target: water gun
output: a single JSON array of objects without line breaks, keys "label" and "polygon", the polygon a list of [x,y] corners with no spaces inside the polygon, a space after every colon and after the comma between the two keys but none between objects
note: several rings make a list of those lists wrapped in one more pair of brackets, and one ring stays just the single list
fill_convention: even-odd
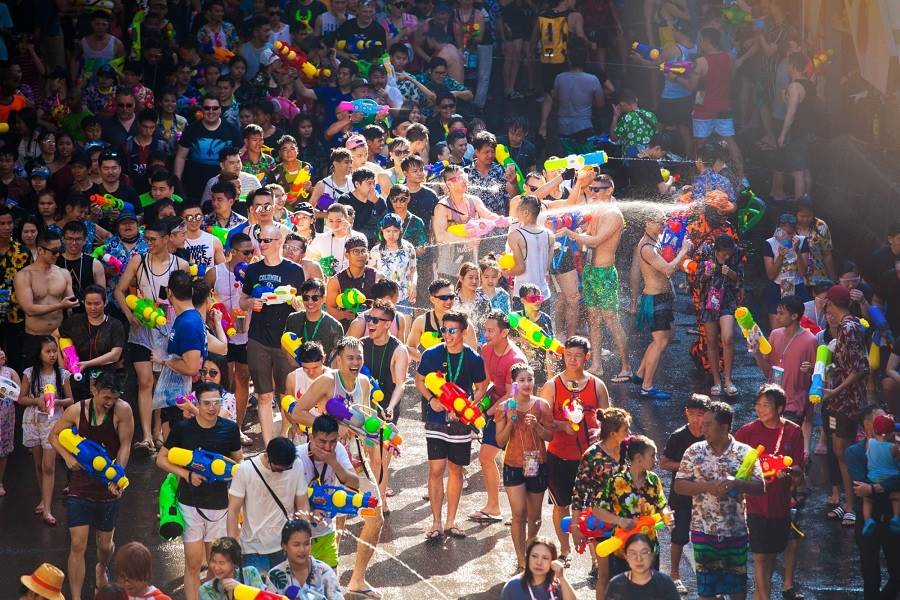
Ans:
[{"label": "water gun", "polygon": [[870,369],[877,372],[880,368],[881,346],[890,346],[893,341],[893,336],[889,325],[881,307],[874,304],[869,304],[869,321],[871,326],[872,334],[868,356]]},{"label": "water gun", "polygon": [[367,364],[362,366],[360,373],[368,378],[371,384],[371,401],[375,403],[380,404],[384,399],[384,393],[381,389],[378,381],[372,374]]},{"label": "water gun", "polygon": [[118,258],[106,252],[106,245],[105,244],[96,248],[91,254],[94,259],[98,260],[105,265],[115,270],[121,274],[124,270],[126,265]]},{"label": "water gun", "polygon": [[378,499],[370,492],[357,492],[339,485],[317,484],[309,487],[307,492],[309,500],[310,509],[322,511],[332,518],[339,514],[354,516],[360,515],[373,516],[377,515]]},{"label": "water gun", "polygon": [[124,201],[115,197],[110,194],[106,194],[102,195],[98,194],[94,194],[90,196],[90,202],[100,208],[104,212],[129,210],[133,212],[134,208],[132,204]]},{"label": "water gun", "polygon": [[[274,287],[268,284],[264,285],[258,284],[252,289],[252,297],[260,300],[265,305],[275,305],[289,303],[293,302],[297,292],[295,288],[289,285]],[[258,309],[254,308],[254,312],[260,312],[261,308]]]},{"label": "water gun", "polygon": [[168,459],[172,464],[186,468],[191,472],[198,473],[206,478],[206,483],[224,482],[232,479],[239,467],[237,463],[221,454],[199,448],[192,450],[176,447],[171,447],[168,453]]},{"label": "water gun", "polygon": [[311,81],[321,77],[329,77],[331,74],[331,69],[325,68],[320,69],[310,62],[303,51],[283,42],[277,39],[273,45],[273,49],[280,58],[296,70],[304,75],[306,79]]},{"label": "water gun", "polygon": [[196,393],[191,392],[185,395],[179,396],[172,399],[167,399],[167,406],[172,407],[184,408],[188,405],[196,405],[197,401]]},{"label": "water gun", "polygon": [[666,225],[660,240],[660,256],[668,262],[673,261],[678,253],[681,249],[687,229],[690,213],[683,211],[678,211],[670,216],[666,221]]},{"label": "water gun", "polygon": [[634,519],[635,525],[630,529],[616,528],[612,536],[597,545],[596,550],[597,555],[601,557],[607,557],[623,547],[626,541],[635,534],[654,535],[658,531],[665,527],[665,522],[659,513],[654,513],[656,514],[643,516]]},{"label": "water gun", "polygon": [[681,270],[691,276],[696,275],[699,267],[698,261],[689,258],[685,258],[682,262],[680,266]]},{"label": "water gun", "polygon": [[741,306],[736,309],[735,314],[735,318],[744,336],[747,340],[748,344],[757,343],[760,352],[764,355],[768,355],[772,350],[772,346],[764,335],[747,307]]},{"label": "water gun", "polygon": [[803,328],[808,330],[815,335],[819,333],[822,329],[814,320],[805,315],[800,317],[799,325]]},{"label": "water gun", "polygon": [[186,525],[177,500],[178,477],[173,473],[169,473],[163,481],[159,490],[159,533],[162,538],[166,540],[173,540],[183,534]]},{"label": "water gun", "polygon": [[17,401],[21,392],[20,387],[14,380],[4,377],[0,377],[0,399],[11,403]]},{"label": "water gun", "polygon": [[484,219],[471,219],[464,223],[456,223],[449,226],[446,230],[453,235],[463,238],[481,238],[487,235],[495,228],[500,228],[509,227],[511,223],[507,217],[502,216],[494,220]]},{"label": "water gun", "polygon": [[281,335],[281,346],[287,353],[293,357],[298,366],[301,364],[299,350],[303,342],[302,338],[293,332],[287,331]]},{"label": "water gun", "polygon": [[236,54],[225,47],[214,46],[212,40],[200,46],[201,52],[212,55],[215,60],[220,63],[228,63]]},{"label": "water gun", "polygon": [[336,201],[329,193],[325,192],[318,199],[316,204],[316,208],[321,211],[327,211]]},{"label": "water gun", "polygon": [[325,277],[330,277],[334,275],[336,269],[337,261],[336,257],[332,256],[322,256],[318,262],[322,270]]},{"label": "water gun", "polygon": [[130,293],[126,298],[126,304],[132,313],[142,326],[149,328],[160,327],[164,326],[167,322],[165,311],[154,302],[147,298],[142,298]]},{"label": "water gun", "polygon": [[56,386],[53,384],[45,384],[42,389],[44,402],[46,407],[46,414],[53,415],[55,410],[56,392]]},{"label": "water gun", "polygon": [[365,98],[349,101],[343,101],[339,103],[338,110],[347,112],[353,114],[361,114],[363,117],[359,124],[362,125],[368,125],[385,119],[389,114],[390,110],[390,106],[386,105],[380,105],[374,100]]},{"label": "water gun", "polygon": [[601,538],[608,538],[613,532],[613,526],[604,522],[595,516],[590,509],[584,509],[574,522],[571,516],[566,516],[561,519],[560,526],[561,530],[573,534],[576,530],[581,533],[582,539],[576,547],[576,550],[579,554],[583,554],[588,543]]},{"label": "water gun", "polygon": [[79,435],[75,427],[61,430],[59,434],[60,445],[72,454],[88,475],[92,476],[105,484],[114,483],[119,490],[124,490],[129,485],[129,481],[125,474],[125,470],[122,466],[115,463],[110,457],[103,445]]},{"label": "water gun", "polygon": [[243,261],[236,264],[233,269],[232,272],[237,283],[242,284],[246,276],[246,273],[249,266],[247,262]]},{"label": "water gun", "polygon": [[192,278],[201,278],[205,276],[207,269],[207,265],[204,263],[191,263],[189,267],[188,271]]},{"label": "water gun", "polygon": [[338,308],[358,314],[367,300],[365,296],[358,290],[354,288],[349,288],[338,295],[336,299],[336,304]]},{"label": "water gun", "polygon": [[789,469],[793,463],[793,458],[789,456],[766,454],[761,454],[759,458],[764,477],[767,483],[774,481],[779,473]]},{"label": "water gun", "polygon": [[608,159],[606,152],[599,150],[582,155],[572,154],[562,158],[552,157],[546,160],[543,167],[547,171],[558,171],[568,169],[581,169],[587,166],[600,166],[606,163]]},{"label": "water gun", "polygon": [[419,342],[421,346],[427,350],[432,348],[439,344],[443,341],[441,336],[439,332],[431,331],[423,331],[423,333],[421,334]]},{"label": "water gun", "polygon": [[9,132],[10,128],[9,123],[0,123],[0,134],[5,134]]},{"label": "water gun", "polygon": [[645,61],[654,61],[658,59],[660,55],[660,50],[649,45],[635,41],[632,45],[632,51],[640,55]]},{"label": "water gun", "polygon": [[738,26],[746,24],[753,24],[756,29],[764,29],[765,25],[765,19],[753,19],[752,15],[748,12],[744,11],[739,8],[733,6],[723,9],[722,14],[726,21],[735,26]]},{"label": "water gun", "polygon": [[506,252],[501,255],[498,259],[498,266],[503,270],[508,271],[516,267],[516,263],[515,258],[512,253]]},{"label": "water gun", "polygon": [[325,413],[332,416],[359,436],[366,446],[373,446],[380,441],[388,447],[396,447],[402,444],[402,438],[399,434],[399,431],[393,423],[387,423],[378,417],[376,411],[366,406],[358,404],[348,404],[343,397],[335,396],[328,400],[325,405]]},{"label": "water gun", "polygon": [[506,146],[502,144],[497,144],[495,152],[495,157],[498,163],[505,168],[506,167],[511,165],[514,167],[516,174],[516,180],[519,193],[524,193],[525,178],[516,162],[512,158]]},{"label": "water gun", "polygon": [[229,235],[231,230],[217,225],[213,225],[209,230],[209,233],[219,240],[224,248],[226,248]]},{"label": "water gun", "polygon": [[379,40],[368,40],[365,35],[357,33],[345,40],[338,40],[335,46],[337,50],[345,51],[356,56],[362,56],[366,54],[371,55],[374,50],[381,50],[383,43]]},{"label": "water gun", "polygon": [[546,335],[540,327],[526,317],[517,313],[510,313],[508,317],[511,328],[517,329],[524,339],[530,343],[533,347],[547,351],[553,352],[562,356],[564,347],[562,343],[550,336]]},{"label": "water gun", "polygon": [[755,227],[762,219],[765,213],[766,206],[764,201],[749,187],[745,187],[740,192],[739,197],[744,206],[737,211],[737,221],[740,234],[745,234]]},{"label": "water gun", "polygon": [[227,337],[231,338],[235,336],[237,333],[231,314],[222,303],[215,303],[210,308],[218,310],[221,314],[221,321],[222,327]]},{"label": "water gun", "polygon": [[454,383],[448,382],[442,373],[433,372],[426,375],[424,382],[427,389],[432,392],[446,409],[453,412],[462,423],[482,429],[486,426],[486,420],[478,406],[469,400],[468,394],[464,390]]},{"label": "water gun", "polygon": [[[734,477],[735,479],[747,481],[751,478],[753,471],[753,467],[759,458],[765,451],[764,446],[760,445],[755,448],[750,450],[744,458]],[[739,494],[737,488],[732,488],[729,492],[730,497],[737,497]]]},{"label": "water gun", "polygon": [[446,161],[441,161],[427,165],[425,169],[426,171],[426,178],[429,180],[435,179],[441,175],[445,169],[450,163]]},{"label": "water gun", "polygon": [[253,587],[240,582],[233,590],[233,596],[234,600],[290,600],[288,596]]},{"label": "water gun", "polygon": [[831,62],[834,52],[834,51],[830,49],[826,51],[818,53],[809,61],[804,71],[805,76],[810,77],[821,74],[825,67]]},{"label": "water gun", "polygon": [[817,347],[815,364],[809,394],[809,400],[811,404],[818,404],[822,401],[823,393],[825,386],[825,373],[828,366],[832,361],[832,351],[827,344],[822,344]]},{"label": "water gun", "polygon": [[80,362],[73,340],[70,338],[61,338],[59,340],[59,347],[63,357],[64,366],[72,375],[76,381],[81,381],[83,376],[81,371]]},{"label": "water gun", "polygon": [[570,398],[563,403],[562,410],[563,415],[570,424],[574,432],[580,430],[580,424],[583,420],[584,416],[584,412],[582,404],[577,400]]},{"label": "water gun", "polygon": [[578,211],[574,211],[566,214],[548,216],[545,220],[545,226],[552,231],[555,232],[563,228],[567,228],[573,231],[583,226],[592,220],[592,214],[584,214]]},{"label": "water gun", "polygon": [[299,198],[304,198],[308,197],[310,193],[307,185],[311,180],[311,174],[309,169],[305,165],[294,177],[294,178],[290,183],[290,187],[287,191],[288,200],[293,203]]},{"label": "water gun", "polygon": [[664,62],[659,65],[659,69],[662,73],[669,74],[685,75],[691,73],[694,69],[695,65],[693,61],[680,61],[674,60]]}]

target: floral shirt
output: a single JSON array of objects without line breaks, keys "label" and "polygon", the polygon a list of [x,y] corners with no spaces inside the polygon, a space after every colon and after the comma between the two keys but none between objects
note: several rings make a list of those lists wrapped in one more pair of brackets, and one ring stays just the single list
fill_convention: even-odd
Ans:
[{"label": "floral shirt", "polygon": [[825,400],[825,408],[831,413],[836,413],[856,423],[859,416],[860,409],[866,400],[866,381],[870,369],[868,359],[865,331],[857,318],[851,315],[847,315],[842,319],[839,327],[832,359],[834,367],[830,375],[833,388],[845,379],[855,373],[860,373],[864,375],[837,395]]},{"label": "floral shirt", "polygon": [[579,511],[592,506],[595,500],[603,489],[604,483],[619,467],[619,461],[606,453],[598,441],[587,449],[580,460],[572,493],[572,503],[573,511]]},{"label": "floral shirt", "polygon": [[819,281],[829,278],[825,268],[824,258],[826,254],[832,253],[833,248],[832,237],[828,226],[822,219],[816,218],[812,233],[807,238],[811,259],[806,282],[811,285]]},{"label": "floral shirt", "polygon": [[506,215],[509,211],[509,197],[507,192],[505,168],[499,164],[493,163],[485,176],[481,175],[474,164],[466,169],[469,180],[469,192],[478,196],[489,210],[499,215]]},{"label": "floral shirt", "polygon": [[509,292],[501,288],[497,288],[494,296],[490,298],[491,308],[507,313],[511,312],[511,304]]},{"label": "floral shirt", "polygon": [[[720,498],[708,492],[693,496],[691,530],[703,533],[725,537],[735,537],[747,534],[745,503],[741,494],[736,497],[729,495]],[[715,454],[706,441],[695,443],[686,450],[674,479],[706,482],[734,476],[747,453],[751,451],[751,447],[732,438],[727,448],[720,454]],[[762,481],[763,477],[760,465],[758,461],[754,465],[752,480]]]},{"label": "floral shirt", "polygon": [[[217,215],[213,212],[208,214],[204,215],[202,225],[203,229],[210,233],[213,226],[223,227],[219,224]],[[246,218],[233,211],[229,215],[225,228],[230,230],[248,221]]]},{"label": "floral shirt", "polygon": [[[450,93],[454,92],[466,90],[465,86],[448,75],[449,76],[445,76],[443,84]],[[412,74],[417,80],[430,89],[434,89],[438,86],[432,82],[429,74],[427,72],[420,74]],[[434,107],[420,100],[419,102],[421,112],[424,118],[430,117],[434,112]],[[403,81],[398,81],[398,87],[405,98],[410,99],[400,84],[406,84],[415,89],[414,83]]]},{"label": "floral shirt", "polygon": [[[261,182],[265,179],[265,174],[275,166],[276,161],[274,157],[261,151],[259,160],[255,162],[251,161],[245,149],[240,156],[242,163],[242,171],[259,178]],[[261,173],[262,177],[260,178]]]},{"label": "floral shirt", "polygon": [[[229,595],[217,585],[217,580],[210,580],[205,582],[200,586],[199,593],[200,600],[229,600]],[[235,579],[251,587],[259,589],[263,589],[265,585],[261,576],[256,567],[250,566],[241,567],[241,577],[235,574]]]},{"label": "floral shirt", "polygon": [[298,582],[292,575],[288,561],[284,561],[271,569],[268,573],[268,590],[282,595],[290,586],[299,587],[301,591],[306,593],[306,596],[297,596],[311,600],[325,599],[330,600],[343,600],[343,595],[335,572],[325,563],[314,558],[310,557],[312,567],[307,582]]},{"label": "floral shirt", "polygon": [[111,87],[107,92],[101,91],[99,87],[95,85],[89,85],[84,88],[83,95],[83,102],[88,109],[95,114],[102,115],[111,115],[115,113],[114,99],[116,86]]},{"label": "floral shirt", "polygon": [[[717,261],[713,242],[707,242],[702,246],[697,259],[697,266],[698,280],[701,286],[701,315],[704,322],[717,321],[721,315],[732,311],[736,308],[744,276],[742,256],[738,246],[727,265],[730,269],[736,272],[738,277],[736,281],[724,275],[721,266]],[[707,263],[711,265],[711,271],[707,275],[706,268]]]},{"label": "floral shirt", "polygon": [[637,148],[641,149],[648,144],[656,131],[657,121],[657,117],[651,112],[645,109],[638,109],[622,114],[618,121],[614,132],[620,139],[625,148]]},{"label": "floral shirt", "polygon": [[6,253],[0,255],[0,321],[4,320],[9,323],[19,323],[23,321],[24,315],[17,303],[13,285],[15,275],[25,267],[33,262],[30,251],[17,241],[12,241],[10,246]]},{"label": "floral shirt", "polygon": [[731,202],[735,202],[736,198],[734,187],[729,179],[717,173],[712,169],[708,169],[698,174],[694,181],[692,191],[692,199],[699,200],[705,199],[707,192],[718,190],[725,192]]},{"label": "floral shirt", "polygon": [[176,111],[190,121],[196,120],[196,112],[200,110],[199,106],[201,95],[199,91],[194,86],[189,84],[184,93],[178,96],[176,100]]},{"label": "floral shirt", "polygon": [[409,212],[402,225],[402,239],[412,244],[416,249],[427,245],[428,241],[428,237],[423,220],[419,217]]},{"label": "floral shirt", "polygon": [[[605,479],[603,486],[595,501],[597,506],[623,518],[636,518],[660,513],[667,508],[667,502],[662,481],[658,475],[651,471],[646,471],[646,483],[642,489],[636,489],[631,470],[627,467],[621,467],[614,472],[612,476]],[[651,531],[649,535],[655,541],[655,531]]]},{"label": "floral shirt", "polygon": [[207,50],[211,46],[214,48],[219,48],[234,49],[238,47],[240,40],[236,29],[230,22],[223,22],[220,27],[220,31],[214,31],[207,25],[202,26],[197,34],[197,39],[202,52],[205,46]]},{"label": "floral shirt", "polygon": [[62,127],[64,118],[71,114],[71,109],[66,102],[57,94],[51,96],[47,96],[42,99],[39,105],[40,110],[44,113],[45,119],[48,119],[59,127]]},{"label": "floral shirt", "polygon": [[414,246],[408,241],[402,239],[400,246],[397,250],[391,250],[379,243],[374,245],[370,252],[369,266],[382,273],[386,279],[396,282],[400,288],[399,301],[403,302],[409,299],[410,291],[415,289],[417,284],[417,259]]},{"label": "floral shirt", "polygon": [[[149,250],[148,246],[141,233],[138,239],[130,251],[124,244],[118,235],[112,236],[105,242],[106,253],[119,259],[126,266],[131,258],[136,255],[146,255]],[[109,302],[114,302],[113,291],[117,285],[121,276],[119,273],[111,276],[107,274],[107,296]]]}]

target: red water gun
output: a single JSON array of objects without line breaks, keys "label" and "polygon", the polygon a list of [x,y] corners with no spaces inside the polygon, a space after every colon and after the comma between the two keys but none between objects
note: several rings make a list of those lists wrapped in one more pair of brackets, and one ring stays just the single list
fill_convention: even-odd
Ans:
[{"label": "red water gun", "polygon": [[759,458],[764,477],[767,483],[775,480],[780,473],[790,469],[793,463],[793,459],[789,456],[766,454],[761,454]]},{"label": "red water gun", "polygon": [[211,308],[219,311],[221,315],[221,321],[222,327],[228,337],[230,338],[234,337],[237,333],[231,314],[222,303],[215,303]]},{"label": "red water gun", "polygon": [[666,525],[661,514],[655,512],[655,514],[640,517],[634,520],[634,526],[630,529],[626,529],[617,527],[612,537],[598,544],[596,551],[598,556],[603,557],[607,557],[623,547],[626,541],[635,534],[643,534],[648,535],[664,528]]},{"label": "red water gun", "polygon": [[563,517],[560,523],[560,528],[565,531],[572,533],[577,529],[583,537],[576,547],[576,551],[581,555],[588,543],[601,538],[607,538],[613,533],[613,525],[604,522],[592,514],[591,509],[585,509],[579,515],[577,521],[573,521],[571,516]]},{"label": "red water gun", "polygon": [[425,376],[425,385],[448,411],[452,411],[464,424],[474,426],[480,429],[485,428],[486,420],[478,406],[473,403],[463,389],[451,382],[447,381],[442,373],[430,373]]}]

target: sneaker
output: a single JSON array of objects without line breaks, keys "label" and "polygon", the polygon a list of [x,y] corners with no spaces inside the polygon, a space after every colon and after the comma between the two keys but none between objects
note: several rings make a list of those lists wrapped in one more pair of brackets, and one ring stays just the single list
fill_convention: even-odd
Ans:
[{"label": "sneaker", "polygon": [[640,397],[656,400],[667,400],[672,398],[671,394],[655,388],[648,389],[640,388]]},{"label": "sneaker", "polygon": [[[866,519],[862,528],[862,536],[869,536],[873,535],[875,531],[876,523],[873,518]],[[897,517],[894,517],[895,520]]]},{"label": "sneaker", "polygon": [[896,535],[900,535],[900,516],[896,515],[892,517],[889,523],[889,529],[892,534]]}]

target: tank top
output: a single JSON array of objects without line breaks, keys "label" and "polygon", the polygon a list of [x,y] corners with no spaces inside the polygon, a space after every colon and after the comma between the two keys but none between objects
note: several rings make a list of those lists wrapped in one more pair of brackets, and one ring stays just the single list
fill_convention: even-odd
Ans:
[{"label": "tank top", "polygon": [[163,273],[154,273],[150,264],[150,254],[142,255],[136,278],[139,295],[152,300],[167,312],[167,324],[151,330],[145,327],[129,327],[128,342],[137,344],[151,349],[165,343],[174,318],[174,311],[166,299],[160,298],[161,291],[167,288],[170,274],[178,265],[176,256],[170,254],[168,266]]},{"label": "tank top", "polygon": [[814,84],[808,79],[804,78],[796,81],[803,86],[805,93],[804,99],[798,107],[790,132],[792,138],[806,137],[811,133],[814,128],[816,93],[816,89]]},{"label": "tank top", "polygon": [[[104,447],[111,458],[115,459],[120,448],[119,436],[114,425],[114,409],[109,411],[102,422],[96,425],[92,424],[91,419],[93,412],[92,399],[79,402],[79,414],[78,433],[87,439],[97,442]],[[102,501],[116,500],[106,486],[79,469],[72,472],[69,487],[69,495],[87,500]]]},{"label": "tank top", "polygon": [[[666,99],[679,99],[684,98],[690,95],[691,91],[682,85],[667,79],[666,78],[661,98]],[[696,47],[690,49],[680,44],[675,44],[679,50],[679,56],[677,60],[682,61],[694,60],[697,54]]]},{"label": "tank top", "polygon": [[368,367],[384,394],[384,400],[381,405],[386,408],[397,384],[393,380],[391,370],[391,361],[393,354],[401,342],[391,334],[387,343],[383,346],[376,346],[371,338],[362,339],[364,352],[364,362]]},{"label": "tank top", "polygon": [[89,255],[83,254],[77,259],[69,260],[64,256],[60,255],[57,265],[64,268],[69,271],[72,279],[73,289],[74,294],[81,301],[82,305],[74,312],[83,312],[83,289],[94,283],[93,263],[95,259]]},{"label": "tank top", "polygon": [[348,177],[342,187],[334,182],[333,175],[330,175],[322,180],[323,185],[326,189],[324,193],[328,193],[335,201],[341,196],[352,192],[354,188],[351,179]]},{"label": "tank top", "polygon": [[347,390],[344,386],[339,372],[335,369],[334,374],[334,392],[333,396],[338,396],[344,398],[348,398],[352,404],[359,404],[370,407],[369,394],[364,394],[363,389],[362,378],[357,378],[355,386],[352,390]]},{"label": "tank top", "polygon": [[426,313],[423,328],[423,332],[430,332],[439,333],[439,329],[440,325],[436,323],[436,316],[433,310],[430,310]]},{"label": "tank top", "polygon": [[708,71],[704,79],[703,89],[697,92],[693,114],[694,119],[707,119],[730,118],[730,85],[732,69],[732,63],[731,56],[725,52],[720,52],[704,56],[708,64]]},{"label": "tank top", "polygon": [[204,231],[200,231],[200,236],[196,239],[185,238],[185,248],[190,252],[190,258],[189,263],[198,265],[203,263],[208,267],[212,267],[215,255],[214,248],[214,238],[211,234]]},{"label": "tank top", "polygon": [[[565,401],[574,398],[582,404],[585,414],[585,421],[588,421],[588,413],[595,413],[598,405],[598,400],[595,381],[591,378],[581,390],[570,390],[564,383],[561,376],[557,376],[554,380],[554,386],[555,398],[553,406],[554,419],[561,422],[566,420],[562,410]],[[574,436],[561,431],[554,432],[553,436],[548,445],[547,451],[564,460],[578,461],[590,444],[588,428],[584,422]]]},{"label": "tank top", "polygon": [[546,265],[548,264],[550,251],[549,240],[546,230],[542,229],[537,232],[531,231],[520,226],[516,231],[521,234],[525,243],[525,254],[524,258],[525,268],[525,273],[516,276],[513,290],[518,290],[523,283],[531,283],[537,285],[545,298],[550,297],[550,290],[546,278]]},{"label": "tank top", "polygon": [[[215,280],[214,291],[216,300],[224,305],[231,314],[232,320],[234,320],[234,310],[240,308],[239,304],[241,288],[241,284],[237,282],[232,270],[228,266],[226,262],[215,266]],[[239,333],[229,339],[229,344],[241,345],[246,344],[248,340],[247,331],[249,331],[250,323],[252,316],[252,311],[245,311],[246,315],[246,319],[244,333]]]},{"label": "tank top", "polygon": [[[371,289],[376,281],[376,273],[374,269],[366,267],[361,277],[352,277],[349,273],[349,269],[345,269],[336,275],[341,291],[342,292],[352,288],[359,290],[364,295],[368,298],[372,298]],[[339,319],[346,332],[353,320]]]},{"label": "tank top", "polygon": [[115,46],[116,38],[110,34],[107,44],[102,50],[97,51],[90,47],[87,36],[81,39],[81,44],[82,50],[85,61],[90,61],[99,68],[99,67],[115,58]]}]

